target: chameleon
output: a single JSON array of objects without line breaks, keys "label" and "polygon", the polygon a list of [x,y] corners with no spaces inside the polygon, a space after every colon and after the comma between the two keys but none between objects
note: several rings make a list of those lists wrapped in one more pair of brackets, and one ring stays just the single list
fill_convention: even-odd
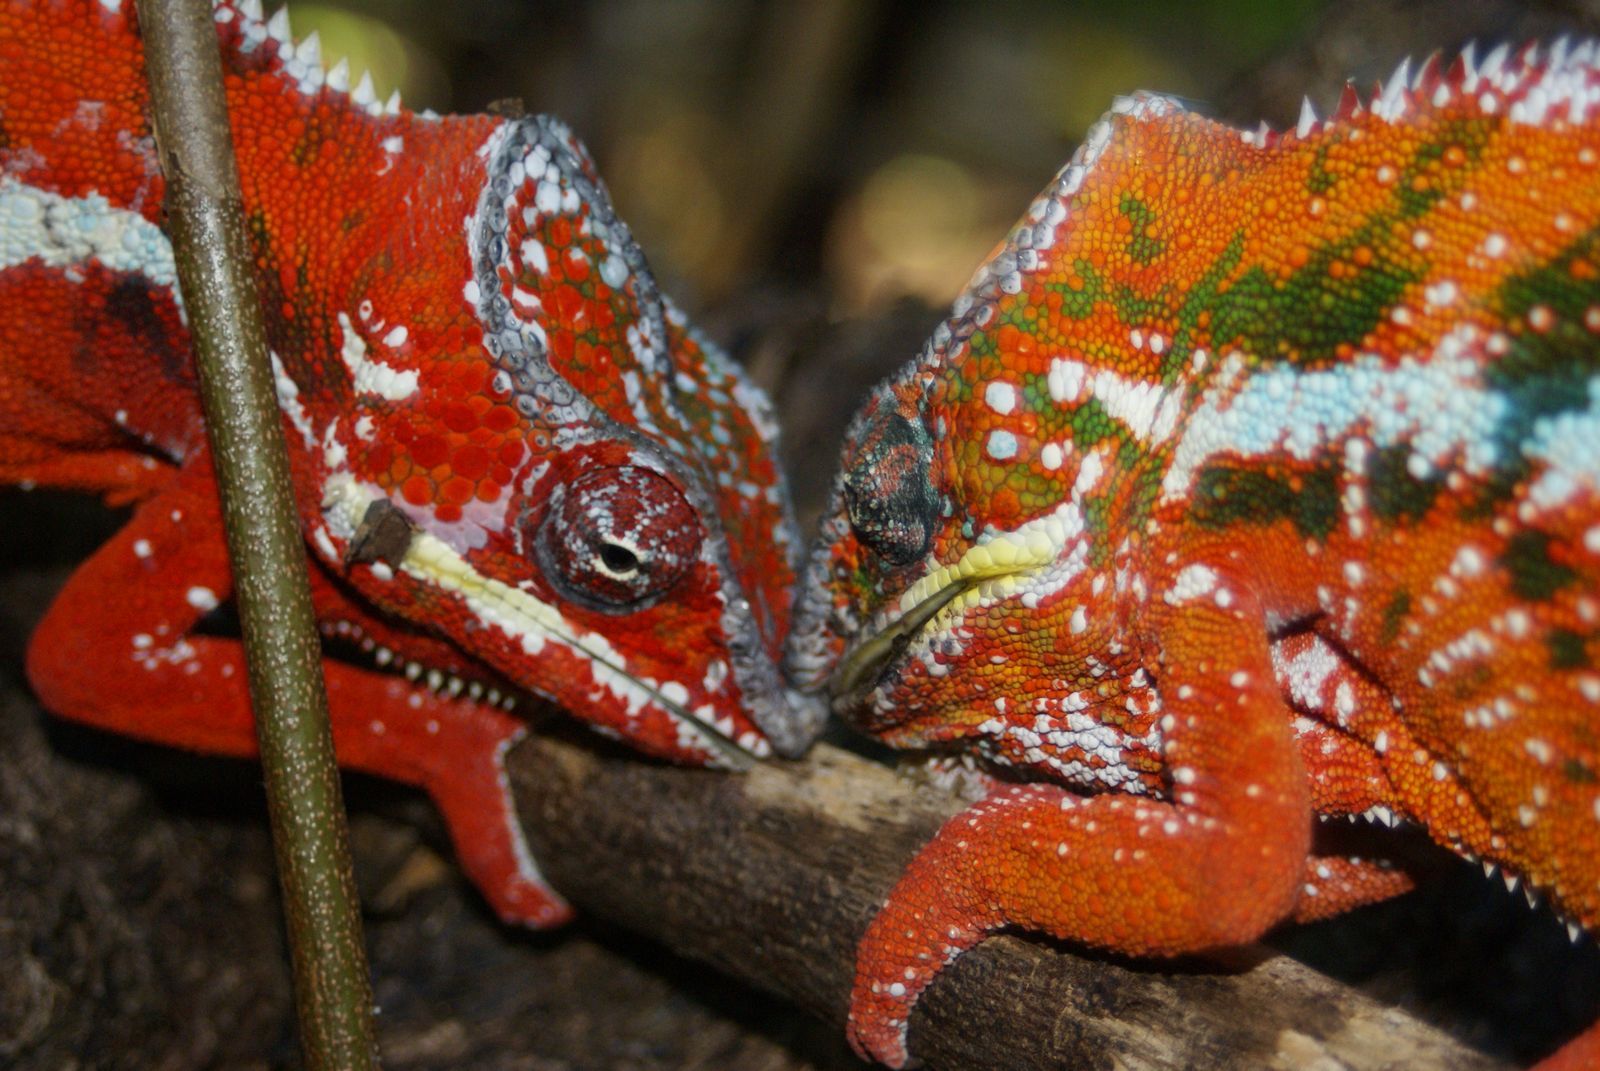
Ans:
[{"label": "chameleon", "polygon": [[[774,460],[776,425],[765,395],[663,295],[581,143],[559,120],[522,114],[438,115],[379,98],[343,61],[325,68],[316,34],[295,41],[284,9],[265,20],[259,0],[214,5],[230,121],[319,629],[335,747],[339,763],[423,788],[442,812],[460,864],[502,919],[539,927],[564,921],[572,910],[542,878],[515,817],[504,756],[529,731],[516,702],[552,703],[651,757],[734,769],[771,754],[803,751],[811,727],[788,703],[778,666],[797,552],[786,488]],[[8,3],[0,10],[0,323],[0,484],[89,492],[132,510],[125,526],[73,572],[29,641],[26,670],[40,701],[59,716],[163,744],[243,757],[256,752],[239,640],[219,620],[232,589],[182,301],[162,212],[164,184],[151,131],[136,15],[126,2]]]},{"label": "chameleon", "polygon": [[[1436,842],[1544,895],[1576,939],[1600,925],[1600,68],[1596,44],[1559,42],[1404,65],[1365,97],[1350,86],[1325,120],[1307,102],[1292,129],[1234,130],[1158,93],[1121,97],[986,262],[914,360],[872,392],[854,419],[804,576],[785,656],[786,677],[886,745],[969,758],[990,774],[983,797],[945,824],[907,867],[859,942],[848,1030],[858,1052],[895,1067],[905,1063],[908,1016],[932,977],[985,936],[1008,925],[1119,953],[1164,957],[1241,945],[1282,921],[1321,918],[1410,889],[1415,876],[1394,860],[1321,848],[1315,819],[1356,818],[1420,826]],[[1600,1066],[1600,1037],[1591,1027],[1547,1066]]]}]

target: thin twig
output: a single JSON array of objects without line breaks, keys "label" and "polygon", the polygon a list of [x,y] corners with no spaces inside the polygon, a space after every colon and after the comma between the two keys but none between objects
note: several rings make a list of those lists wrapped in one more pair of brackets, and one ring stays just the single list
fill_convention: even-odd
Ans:
[{"label": "thin twig", "polygon": [[139,0],[138,13],[146,49],[153,121],[166,183],[166,209],[217,472],[288,927],[305,1059],[314,1070],[376,1066],[371,995],[304,556],[257,296],[227,115],[217,37],[208,0]]}]

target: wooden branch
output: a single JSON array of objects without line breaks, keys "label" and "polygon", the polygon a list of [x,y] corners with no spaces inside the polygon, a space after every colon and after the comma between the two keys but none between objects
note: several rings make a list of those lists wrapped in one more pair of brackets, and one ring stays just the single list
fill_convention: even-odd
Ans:
[{"label": "wooden branch", "polygon": [[[765,764],[743,776],[658,767],[565,735],[533,737],[509,757],[513,786],[527,833],[547,878],[585,910],[603,916],[843,1026],[856,941],[904,864],[959,802],[916,788],[886,768],[824,744],[802,764]],[[1269,950],[1254,947],[1232,955],[1227,964],[1134,962],[1095,957],[1018,937],[999,937],[964,955],[935,981],[912,1018],[911,1051],[932,1067],[1036,1069],[1068,1067],[1171,1068],[1449,1068],[1478,1071],[1504,1067],[1432,1027]]]}]

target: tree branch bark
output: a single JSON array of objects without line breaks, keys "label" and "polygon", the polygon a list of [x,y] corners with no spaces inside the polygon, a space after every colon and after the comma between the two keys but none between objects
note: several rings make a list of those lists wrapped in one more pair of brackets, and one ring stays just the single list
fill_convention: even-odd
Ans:
[{"label": "tree branch bark", "polygon": [[[886,768],[824,744],[803,764],[765,764],[743,777],[661,767],[564,736],[536,736],[510,756],[513,787],[525,826],[547,878],[585,910],[614,921],[843,1026],[857,939],[905,863],[960,802],[916,788]],[[932,1067],[1031,1069],[1072,1067],[1165,1068],[1451,1068],[1480,1071],[1504,1067],[1434,1028],[1262,947],[1240,950],[1226,962],[1137,962],[1090,956],[1034,940],[1000,936],[964,955],[935,981],[912,1018],[911,1051]]]}]

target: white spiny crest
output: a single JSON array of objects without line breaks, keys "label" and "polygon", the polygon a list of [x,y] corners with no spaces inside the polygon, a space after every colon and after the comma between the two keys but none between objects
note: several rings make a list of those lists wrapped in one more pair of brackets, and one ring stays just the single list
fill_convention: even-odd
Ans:
[{"label": "white spiny crest", "polygon": [[1296,130],[1298,137],[1305,138],[1311,134],[1318,126],[1317,117],[1309,96],[1305,96],[1302,101],[1302,105]]},{"label": "white spiny crest", "polygon": [[295,49],[294,54],[297,59],[308,66],[320,66],[321,60],[320,38],[318,31],[312,31]]},{"label": "white spiny crest", "polygon": [[267,22],[267,30],[270,36],[285,46],[292,46],[290,21],[287,6],[279,8]]},{"label": "white spiny crest", "polygon": [[1570,46],[1570,37],[1566,34],[1561,34],[1551,44],[1548,62],[1548,66],[1552,68],[1559,68],[1565,65],[1568,58],[1568,53]]},{"label": "white spiny crest", "polygon": [[[1574,45],[1568,37],[1552,42],[1542,59],[1538,44],[1530,44],[1517,51],[1502,42],[1478,61],[1476,44],[1468,42],[1448,65],[1436,55],[1416,66],[1408,56],[1366,97],[1349,84],[1330,117],[1333,122],[1346,122],[1368,110],[1383,120],[1396,123],[1415,107],[1445,108],[1460,96],[1476,102],[1478,109],[1488,116],[1503,111],[1513,122],[1536,125],[1551,117],[1582,123],[1588,110],[1600,107],[1600,41],[1585,38]],[[1309,98],[1304,98],[1292,132],[1301,140],[1327,129],[1328,122],[1319,118]],[[1275,130],[1265,123],[1254,129],[1240,129],[1237,134],[1244,143],[1262,148],[1274,147],[1287,132]]]},{"label": "white spiny crest", "polygon": [[1392,121],[1400,117],[1404,112],[1409,76],[1410,58],[1406,57],[1383,87],[1377,99],[1373,102],[1372,111],[1387,120]]},{"label": "white spiny crest", "polygon": [[248,25],[241,27],[248,40],[250,34],[262,34],[278,43],[278,57],[286,74],[294,79],[302,93],[311,95],[323,88],[346,95],[354,106],[375,117],[399,115],[401,108],[401,97],[397,88],[385,102],[378,99],[370,72],[364,72],[353,81],[348,58],[343,58],[324,71],[319,32],[313,31],[297,44],[294,40],[287,7],[278,8],[270,18],[264,18],[262,0],[213,0],[220,8],[236,10]]},{"label": "white spiny crest", "polygon": [[369,72],[363,72],[351,95],[351,100],[356,106],[369,111],[378,103],[376,97],[372,80]]},{"label": "white spiny crest", "polygon": [[1508,43],[1503,42],[1488,53],[1479,69],[1480,76],[1486,80],[1493,81],[1498,78],[1510,53],[1510,47]]}]

